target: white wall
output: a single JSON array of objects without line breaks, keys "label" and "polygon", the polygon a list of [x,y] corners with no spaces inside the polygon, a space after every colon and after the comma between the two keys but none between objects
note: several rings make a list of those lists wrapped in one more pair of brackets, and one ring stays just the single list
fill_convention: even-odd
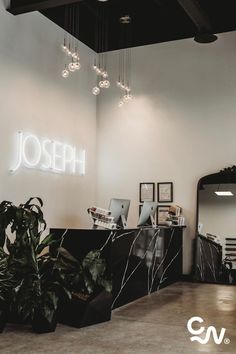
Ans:
[{"label": "white wall", "polygon": [[[26,201],[30,196],[40,196],[45,204],[44,211],[49,227],[80,227],[87,226],[89,222],[86,212],[86,208],[94,203],[96,183],[96,98],[90,93],[94,83],[94,76],[91,69],[93,54],[91,50],[81,43],[80,52],[82,66],[81,70],[66,80],[61,77],[61,71],[64,67],[64,55],[59,48],[63,38],[63,31],[58,27],[39,13],[32,13],[15,17],[6,12],[2,2],[0,8],[0,144],[1,148],[0,171],[0,200],[6,199],[18,203]],[[79,147],[83,146],[87,153],[87,173],[85,177],[56,175],[39,171],[23,170],[14,175],[9,174],[13,151],[13,136],[19,130],[34,133],[38,136],[46,137],[75,145]]]},{"label": "white wall", "polygon": [[[236,33],[220,34],[217,42],[206,45],[197,44],[191,39],[135,48],[133,52],[133,64],[132,69],[135,100],[124,108],[118,108],[119,92],[115,86],[99,99],[98,110],[98,193],[97,198],[99,205],[106,206],[111,197],[124,197],[133,200],[129,220],[130,226],[135,226],[138,218],[139,190],[139,182],[152,182],[174,181],[174,203],[182,205],[188,228],[185,233],[184,248],[184,273],[190,272],[192,260],[192,242],[195,232],[196,198],[197,183],[200,177],[217,171],[236,162],[236,98],[236,73],[235,69],[236,55]],[[117,53],[113,51],[110,55],[110,71],[116,74],[117,70]]]}]

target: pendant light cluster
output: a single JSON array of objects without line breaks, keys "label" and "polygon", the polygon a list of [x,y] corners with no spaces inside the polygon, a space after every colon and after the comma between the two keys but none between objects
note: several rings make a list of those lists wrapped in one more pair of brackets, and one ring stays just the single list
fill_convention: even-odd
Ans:
[{"label": "pendant light cluster", "polygon": [[119,107],[121,107],[126,103],[132,100],[133,96],[131,92],[131,49],[130,48],[124,50],[119,53],[119,77],[117,82],[117,86],[120,90],[120,96]]},{"label": "pendant light cluster", "polygon": [[[95,49],[98,54],[96,54],[92,68],[96,76],[96,81],[95,85],[92,89],[92,93],[96,96],[100,94],[102,90],[110,88],[111,84],[107,68],[108,56],[106,53],[108,50],[108,5],[108,0],[97,0],[97,7],[95,31]],[[65,56],[65,66],[61,73],[63,78],[68,78],[73,73],[77,71],[81,68],[79,50],[79,41],[77,40],[79,33],[79,3],[75,3],[66,6],[65,10],[64,27],[64,39],[61,48]],[[131,25],[131,18],[128,14],[120,18],[120,38],[121,48],[127,48],[119,51],[119,75],[116,84],[120,91],[120,95],[119,108],[133,99],[131,87],[131,74],[132,52],[130,48]]]},{"label": "pendant light cluster", "polygon": [[101,91],[101,89],[107,89],[109,88],[111,84],[110,82],[108,73],[106,67],[107,57],[106,59],[106,54],[98,54],[98,55],[95,59],[94,63],[93,68],[97,76],[96,85],[92,90],[92,93],[95,95],[99,95]]},{"label": "pendant light cluster", "polygon": [[117,86],[120,90],[120,100],[118,106],[123,107],[125,103],[127,103],[133,99],[131,87],[131,70],[132,56],[132,52],[131,48],[128,48],[129,44],[130,36],[130,30],[131,18],[128,14],[120,18],[121,30],[121,41],[122,46],[127,48],[128,49],[120,50],[119,55],[119,76],[117,82]]},{"label": "pendant light cluster", "polygon": [[61,73],[63,78],[68,78],[71,73],[77,71],[81,68],[79,52],[79,41],[74,37],[78,37],[79,27],[79,4],[73,4],[71,5],[67,5],[65,11],[65,20],[64,28],[65,28],[63,44],[62,43],[61,48],[65,55],[65,67]]},{"label": "pendant light cluster", "polygon": [[96,85],[93,87],[92,92],[95,96],[100,95],[101,89],[108,89],[111,84],[109,79],[109,75],[107,69],[107,56],[106,52],[108,48],[108,30],[107,9],[106,4],[100,0],[97,5],[96,28],[95,38],[95,42],[96,52],[98,53],[94,59],[93,69],[96,74]]}]

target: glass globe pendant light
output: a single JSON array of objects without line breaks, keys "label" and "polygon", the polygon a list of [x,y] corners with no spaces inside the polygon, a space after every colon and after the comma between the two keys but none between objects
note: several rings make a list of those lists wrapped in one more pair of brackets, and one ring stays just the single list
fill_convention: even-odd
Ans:
[{"label": "glass globe pendant light", "polygon": [[102,77],[105,79],[109,78],[108,77],[108,73],[109,72],[105,71],[102,73]]},{"label": "glass globe pendant light", "polygon": [[65,43],[61,45],[62,50],[65,54],[67,52],[67,48],[65,44]]},{"label": "glass globe pendant light", "polygon": [[70,63],[69,62],[68,68],[70,72],[74,72],[76,69],[75,70],[75,65],[73,61]]},{"label": "glass globe pendant light", "polygon": [[128,48],[129,44],[128,40],[130,33],[129,34],[130,29],[130,25],[132,21],[130,16],[129,15],[125,15],[120,18],[121,34],[121,38],[122,47],[127,48],[119,51],[119,76],[117,81],[116,82],[118,88],[123,92],[123,96],[118,105],[121,107],[126,103],[130,102],[133,98],[133,96],[131,93],[131,61],[132,63],[131,57],[132,51],[131,53],[131,48]]},{"label": "glass globe pendant light", "polygon": [[78,62],[74,63],[74,66],[75,70],[79,70],[81,68],[81,64],[77,61]]},{"label": "glass globe pendant light", "polygon": [[76,52],[73,53],[72,56],[73,59],[78,61],[80,58],[79,59],[79,55],[76,48]]},{"label": "glass globe pendant light", "polygon": [[92,93],[96,96],[100,94],[100,88],[97,86],[95,86],[92,91]]},{"label": "glass globe pendant light", "polygon": [[104,88],[106,88],[106,89],[110,87],[110,81],[107,79],[103,81]]},{"label": "glass globe pendant light", "polygon": [[65,69],[61,72],[63,73],[61,73],[63,78],[68,78],[69,74],[69,72],[66,65],[65,64]]},{"label": "glass globe pendant light", "polygon": [[95,56],[94,61],[92,67],[96,74],[97,79],[97,84],[92,90],[93,94],[98,95],[102,89],[107,89],[112,85],[109,79],[109,75],[107,69],[107,55],[106,53],[108,49],[107,44],[108,46],[108,12],[107,14],[108,8],[104,3],[108,0],[98,0],[97,5],[97,13],[95,29],[95,50],[98,54]]},{"label": "glass globe pendant light", "polygon": [[122,100],[120,100],[118,106],[120,108],[124,106],[124,101]]},{"label": "glass globe pendant light", "polygon": [[99,82],[99,86],[100,88],[104,88],[105,86],[104,85],[104,81],[102,80],[100,81]]},{"label": "glass globe pendant light", "polygon": [[65,9],[64,34],[64,40],[61,46],[62,50],[65,54],[65,56],[70,58],[70,62],[67,67],[65,64],[65,68],[61,73],[64,78],[68,78],[69,74],[79,70],[81,67],[79,60],[80,59],[78,50],[79,44],[78,39],[77,41],[79,30],[79,3],[67,5]]},{"label": "glass globe pendant light", "polygon": [[127,102],[132,100],[133,98],[133,97],[130,92],[126,92],[126,94],[124,96],[124,101],[126,101]]},{"label": "glass globe pendant light", "polygon": [[64,32],[64,37],[63,44],[61,44],[61,49],[65,54],[67,52],[66,37],[66,32]]},{"label": "glass globe pendant light", "polygon": [[95,62],[93,65],[93,69],[96,73],[97,67],[96,63]]}]

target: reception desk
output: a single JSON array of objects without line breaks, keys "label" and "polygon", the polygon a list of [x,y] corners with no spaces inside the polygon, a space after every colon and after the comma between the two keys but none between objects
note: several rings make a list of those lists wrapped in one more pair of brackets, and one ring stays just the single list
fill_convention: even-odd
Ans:
[{"label": "reception desk", "polygon": [[160,228],[158,229],[139,229],[122,231],[118,231],[114,233],[111,250],[111,264],[113,280],[113,301],[112,308],[116,308],[160,289],[180,279],[182,275],[182,228]]},{"label": "reception desk", "polygon": [[195,247],[196,251],[195,258],[195,280],[205,282],[218,282],[222,279],[220,279],[222,268],[222,245],[219,244],[201,235],[198,235],[195,241]]},{"label": "reception desk", "polygon": [[93,319],[92,309],[89,310],[88,321],[85,317],[82,323],[76,323],[76,319],[71,321],[75,311],[67,311],[68,315],[65,323],[74,325],[78,327],[109,320],[112,310],[153,292],[181,279],[182,273],[182,259],[183,227],[161,227],[157,229],[151,228],[147,228],[120,230],[111,231],[107,230],[93,230],[51,229],[50,232],[53,233],[55,238],[60,238],[63,234],[63,247],[67,249],[75,258],[82,260],[89,251],[96,249],[102,249],[102,256],[106,261],[109,273],[112,280],[113,287],[112,294],[100,294],[98,305],[94,304],[96,316],[103,306],[104,313]]}]

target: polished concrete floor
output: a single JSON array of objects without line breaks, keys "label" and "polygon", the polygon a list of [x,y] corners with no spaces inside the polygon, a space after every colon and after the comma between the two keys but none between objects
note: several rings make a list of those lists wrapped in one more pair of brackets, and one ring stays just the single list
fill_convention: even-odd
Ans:
[{"label": "polished concrete floor", "polygon": [[[113,354],[117,353],[128,354],[170,354],[219,353],[236,354],[236,286],[213,285],[207,284],[176,283],[156,293],[114,311],[112,321],[82,329],[76,329],[59,325],[55,333],[42,335],[37,335],[30,332],[28,328],[8,326],[4,333],[0,337],[0,353],[7,354],[13,353],[22,354],[40,354],[44,353],[57,354]],[[226,328],[225,339],[229,339],[231,343],[218,345],[212,339],[205,345],[190,341],[190,335],[187,330],[187,321],[194,316],[199,316],[203,318],[205,327],[212,325],[216,327],[218,334],[222,327]]]}]

